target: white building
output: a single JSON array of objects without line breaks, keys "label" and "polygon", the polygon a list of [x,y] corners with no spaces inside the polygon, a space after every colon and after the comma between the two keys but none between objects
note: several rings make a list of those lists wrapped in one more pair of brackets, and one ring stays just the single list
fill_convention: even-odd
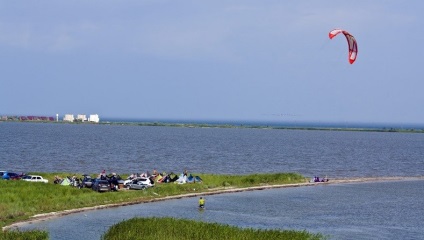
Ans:
[{"label": "white building", "polygon": [[98,114],[92,114],[91,116],[90,114],[88,121],[91,122],[99,123],[99,118]]},{"label": "white building", "polygon": [[72,122],[74,121],[74,115],[72,114],[65,114],[64,119],[63,117],[63,121]]},{"label": "white building", "polygon": [[78,114],[76,120],[82,122],[88,121],[87,120],[87,118],[85,114]]}]

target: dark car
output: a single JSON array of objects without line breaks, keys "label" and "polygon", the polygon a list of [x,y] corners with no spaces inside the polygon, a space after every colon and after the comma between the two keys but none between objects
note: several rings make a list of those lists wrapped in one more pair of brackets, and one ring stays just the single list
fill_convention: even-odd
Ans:
[{"label": "dark car", "polygon": [[19,180],[25,175],[22,173],[20,174],[12,172],[4,171],[0,171],[0,179],[11,180]]},{"label": "dark car", "polygon": [[92,187],[94,179],[91,178],[91,176],[84,174],[83,177],[81,187],[90,188]]},{"label": "dark car", "polygon": [[19,174],[17,173],[9,172],[8,174],[10,178],[10,180],[20,180],[24,175],[23,173]]},{"label": "dark car", "polygon": [[107,180],[95,179],[93,183],[92,184],[92,190],[100,192],[110,191],[111,189],[110,183]]}]

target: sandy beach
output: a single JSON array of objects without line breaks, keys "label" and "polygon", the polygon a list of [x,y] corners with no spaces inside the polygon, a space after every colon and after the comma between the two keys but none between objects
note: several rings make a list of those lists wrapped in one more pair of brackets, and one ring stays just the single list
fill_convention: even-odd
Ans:
[{"label": "sandy beach", "polygon": [[229,187],[221,188],[215,188],[205,192],[194,193],[171,196],[164,197],[160,197],[153,199],[145,200],[147,199],[141,199],[134,201],[125,202],[113,204],[100,205],[91,207],[87,207],[47,213],[34,215],[29,219],[11,224],[2,228],[3,231],[11,229],[16,229],[24,224],[37,222],[38,221],[43,221],[67,215],[86,211],[110,208],[145,203],[163,201],[174,199],[176,199],[221,194],[224,193],[230,193],[248,191],[253,191],[280,188],[285,188],[314,186],[334,184],[359,183],[372,182],[393,181],[416,180],[424,180],[424,176],[419,177],[383,177],[361,178],[330,179],[328,182],[308,182],[292,184],[272,185],[254,186],[256,187],[236,188]]}]

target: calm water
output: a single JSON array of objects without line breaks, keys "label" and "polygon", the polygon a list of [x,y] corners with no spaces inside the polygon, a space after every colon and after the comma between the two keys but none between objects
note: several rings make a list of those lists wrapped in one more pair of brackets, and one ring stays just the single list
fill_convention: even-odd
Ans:
[{"label": "calm water", "polygon": [[424,190],[424,180],[419,181],[408,181],[350,184],[267,190],[217,195],[206,197],[206,210],[200,212],[197,208],[197,198],[190,198],[153,203],[142,204],[103,210],[97,210],[69,215],[61,218],[25,225],[20,229],[24,230],[36,228],[48,230],[52,239],[98,239],[110,226],[123,220],[135,217],[162,217],[166,216],[227,224],[236,226],[266,229],[289,229],[306,230],[316,233],[322,233],[336,239],[424,239],[424,230],[422,226],[424,219],[424,201],[422,197]]},{"label": "calm water", "polygon": [[[98,125],[7,123],[0,123],[0,170],[56,172],[96,173],[104,169],[122,174],[152,170],[181,172],[184,168],[197,173],[214,173],[241,174],[263,172],[297,172],[306,176],[327,175],[331,178],[352,177],[406,176],[424,176],[424,134],[360,132],[280,130],[152,127]],[[400,181],[392,182],[335,185],[227,194],[208,197],[207,210],[200,213],[195,209],[197,199],[184,199],[75,214],[51,221],[26,225],[24,229],[35,227],[47,229],[53,239],[97,239],[112,224],[134,216],[173,216],[231,224],[243,227],[293,229],[302,229],[331,235],[335,239],[424,239],[424,233],[420,224],[424,221],[422,206],[424,202],[422,197],[424,181]],[[93,221],[105,223],[99,228],[90,225]],[[79,231],[87,236],[77,236],[75,229]],[[89,227],[84,230],[84,222]]]},{"label": "calm water", "polygon": [[35,171],[88,173],[96,173],[104,169],[108,172],[126,173],[152,171],[152,170],[182,172],[185,168],[191,172],[208,173],[242,174],[261,172],[297,172],[306,176],[325,175],[332,177],[394,176],[424,176],[424,134],[402,133],[319,131],[242,129],[150,127],[130,126],[18,123],[0,123],[0,169],[20,172]]}]

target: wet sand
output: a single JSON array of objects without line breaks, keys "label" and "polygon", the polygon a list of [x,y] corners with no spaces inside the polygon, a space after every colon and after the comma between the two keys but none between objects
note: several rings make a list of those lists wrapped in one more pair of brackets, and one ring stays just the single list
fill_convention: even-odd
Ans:
[{"label": "wet sand", "polygon": [[332,179],[327,182],[308,182],[291,184],[271,185],[267,185],[242,188],[234,188],[230,187],[210,189],[209,191],[171,196],[164,197],[160,197],[153,199],[145,200],[147,199],[141,199],[128,202],[117,203],[115,204],[100,205],[92,207],[87,207],[67,210],[34,215],[29,219],[11,224],[2,228],[3,231],[12,229],[16,229],[25,224],[32,223],[39,221],[43,221],[71,214],[92,210],[104,209],[109,208],[132,205],[137,204],[164,201],[172,199],[178,199],[192,197],[212,195],[227,193],[231,193],[247,191],[252,191],[279,188],[287,188],[298,187],[313,186],[335,184],[357,183],[374,182],[394,181],[415,180],[424,180],[424,176],[419,177],[383,177],[361,178]]}]

